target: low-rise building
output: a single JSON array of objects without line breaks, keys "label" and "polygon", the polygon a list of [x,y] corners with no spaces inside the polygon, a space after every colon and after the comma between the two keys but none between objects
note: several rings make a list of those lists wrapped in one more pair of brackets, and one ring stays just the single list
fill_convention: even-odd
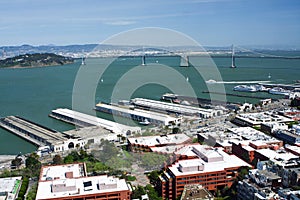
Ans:
[{"label": "low-rise building", "polygon": [[97,176],[87,176],[86,170],[85,163],[76,163],[78,164],[73,164],[50,166],[43,166],[41,170],[38,186],[36,197],[37,200],[54,200],[63,199],[67,200],[80,199],[98,199],[109,200],[113,199],[120,200],[129,200],[131,192],[130,190],[130,186],[126,183],[124,179],[120,179],[113,177],[105,175]]},{"label": "low-rise building", "polygon": [[190,150],[198,157],[194,159],[181,160],[177,161],[172,165],[167,167],[164,173],[160,176],[159,189],[163,199],[175,199],[179,197],[182,193],[185,185],[190,184],[201,184],[205,188],[209,190],[214,191],[219,188],[230,187],[233,183],[238,174],[238,169],[243,166],[246,167],[250,167],[250,165],[245,162],[234,155],[230,155],[226,153],[220,148],[214,148],[204,145],[192,146],[194,147]]},{"label": "low-rise building", "polygon": [[292,122],[293,120],[289,118],[276,114],[272,112],[261,112],[257,113],[252,113],[238,114],[233,121],[235,123],[241,126],[251,126],[251,127],[255,126],[260,127],[262,123],[274,122],[285,123]]},{"label": "low-rise building", "polygon": [[170,134],[166,135],[152,136],[138,137],[134,137],[128,138],[128,149],[132,151],[140,151],[151,152],[151,148],[156,147],[170,146],[178,144],[186,144],[191,143],[192,139],[188,136],[185,134]]},{"label": "low-rise building", "polygon": [[5,178],[0,178],[0,199],[7,200],[14,200],[17,198],[22,181],[22,177],[9,177]]},{"label": "low-rise building", "polygon": [[180,199],[181,200],[213,200],[214,198],[212,194],[205,188],[202,185],[198,184],[193,184],[189,185],[185,185],[184,187],[184,190]]},{"label": "low-rise building", "polygon": [[237,199],[240,200],[259,200],[274,199],[278,198],[278,195],[272,191],[270,187],[266,187],[262,188],[258,186],[250,181],[246,179],[245,180],[239,181],[237,187]]},{"label": "low-rise building", "polygon": [[288,125],[284,123],[273,122],[269,122],[267,123],[262,123],[261,125],[261,129],[263,132],[270,133],[270,134],[275,132],[277,130],[288,130]]}]

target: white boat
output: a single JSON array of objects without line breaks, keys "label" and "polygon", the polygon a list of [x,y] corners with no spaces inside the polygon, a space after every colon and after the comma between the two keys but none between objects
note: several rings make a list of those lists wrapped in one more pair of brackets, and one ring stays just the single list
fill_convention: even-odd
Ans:
[{"label": "white boat", "polygon": [[275,87],[269,90],[270,95],[271,94],[280,95],[289,95],[290,93],[290,91],[288,90],[286,90],[282,88],[278,87]]},{"label": "white boat", "polygon": [[217,81],[212,79],[210,79],[206,81],[206,83],[211,84],[217,83]]},{"label": "white boat", "polygon": [[248,85],[250,86],[246,85],[238,85],[233,88],[234,91],[247,92],[257,92],[258,90],[256,86],[254,85]]},{"label": "white boat", "polygon": [[86,65],[85,60],[87,58],[83,57],[82,56],[81,65]]},{"label": "white boat", "polygon": [[145,120],[139,122],[139,124],[144,125],[149,125],[151,123],[147,120],[149,119],[145,119]]}]

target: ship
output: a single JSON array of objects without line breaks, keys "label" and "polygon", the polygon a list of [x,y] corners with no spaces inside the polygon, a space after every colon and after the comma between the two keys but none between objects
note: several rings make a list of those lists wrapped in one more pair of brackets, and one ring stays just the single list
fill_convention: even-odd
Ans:
[{"label": "ship", "polygon": [[269,90],[270,95],[271,94],[280,95],[284,95],[288,96],[290,93],[290,91],[288,90],[286,90],[280,87],[275,87]]},{"label": "ship", "polygon": [[258,90],[258,88],[257,87],[253,85],[248,85],[250,86],[246,85],[238,85],[233,88],[234,91],[247,92],[257,92]]}]

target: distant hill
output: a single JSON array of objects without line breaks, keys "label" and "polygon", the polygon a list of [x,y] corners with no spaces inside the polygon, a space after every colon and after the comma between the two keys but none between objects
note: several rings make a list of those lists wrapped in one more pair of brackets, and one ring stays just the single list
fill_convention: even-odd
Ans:
[{"label": "distant hill", "polygon": [[73,58],[67,57],[62,56],[51,53],[35,53],[33,54],[28,54],[20,55],[10,58],[8,58],[4,60],[0,60],[0,67],[20,68],[25,67],[40,67],[47,66],[62,65],[71,63],[75,62]]}]

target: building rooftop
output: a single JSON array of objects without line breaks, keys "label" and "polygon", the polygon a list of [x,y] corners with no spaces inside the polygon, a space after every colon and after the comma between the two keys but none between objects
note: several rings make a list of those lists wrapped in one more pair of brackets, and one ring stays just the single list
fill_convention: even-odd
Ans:
[{"label": "building rooftop", "polygon": [[125,180],[107,176],[107,175],[88,177],[87,178],[86,173],[81,171],[84,170],[84,166],[83,162],[78,164],[73,164],[53,166],[47,166],[42,168],[41,175],[39,183],[37,192],[36,199],[50,199],[54,198],[75,197],[85,195],[89,195],[98,194],[117,191],[123,191],[130,190]]},{"label": "building rooftop", "polygon": [[117,138],[115,133],[112,133],[108,130],[98,126],[90,126],[92,127],[87,127],[79,128],[72,130],[66,131],[63,133],[68,133],[66,134],[77,136],[83,139],[87,139],[95,137],[100,137],[107,140],[114,140]]},{"label": "building rooftop", "polygon": [[169,134],[169,135],[151,136],[140,137],[136,137],[128,138],[128,141],[132,144],[148,146],[152,147],[153,146],[166,145],[177,144],[181,144],[190,140],[190,137],[184,134]]},{"label": "building rooftop", "polygon": [[263,149],[255,150],[259,153],[263,155],[271,160],[278,161],[282,162],[287,161],[291,159],[296,159],[300,157],[296,155],[286,151],[282,149],[277,150],[273,150],[268,148],[265,149]]},{"label": "building rooftop", "polygon": [[76,164],[60,165],[50,166],[46,166],[42,167],[40,174],[40,181],[46,181],[62,179],[73,178],[77,178],[86,176],[85,167],[86,166],[82,163],[78,163]]},{"label": "building rooftop", "polygon": [[7,192],[10,193],[17,192],[13,190],[15,189],[17,183],[21,181],[22,179],[22,177],[20,176],[16,177],[14,177],[0,178],[0,196],[2,196],[2,194]]},{"label": "building rooftop", "polygon": [[186,185],[184,186],[184,190],[183,192],[180,200],[192,200],[209,199],[213,199],[213,195],[205,188],[198,184],[195,184],[191,185]]},{"label": "building rooftop", "polygon": [[80,121],[84,122],[91,125],[92,126],[100,126],[111,131],[115,133],[126,133],[129,129],[129,131],[140,132],[141,130],[141,128],[140,127],[136,127],[130,126],[125,125],[111,121],[100,118],[75,111],[69,109],[63,108],[58,108],[60,109],[52,110],[52,115],[58,114],[63,116],[67,117]]},{"label": "building rooftop", "polygon": [[133,109],[135,110],[125,108],[118,106],[111,105],[107,104],[99,103],[95,106],[98,107],[102,107],[107,109],[111,109],[117,111],[124,112],[122,113],[127,113],[133,115],[139,116],[147,118],[151,118],[160,121],[174,121],[178,119],[169,115],[155,112],[138,109]]},{"label": "building rooftop", "polygon": [[235,117],[239,119],[240,119],[254,125],[260,125],[261,123],[270,122],[288,122],[292,121],[292,120],[286,117],[279,115],[276,114],[272,112],[260,112],[258,113],[252,113],[240,114]]},{"label": "building rooftop", "polygon": [[185,114],[195,115],[202,114],[210,114],[216,112],[218,111],[216,110],[211,109],[207,109],[196,107],[183,105],[170,103],[159,101],[152,100],[148,99],[138,98],[136,98],[131,100],[134,104],[160,110],[169,111]]},{"label": "building rooftop", "polygon": [[234,167],[245,166],[251,167],[251,166],[239,158],[234,155],[230,155],[226,153],[220,148],[215,148],[209,147],[205,145],[198,145],[198,146],[193,148],[193,149],[199,157],[200,158],[179,161],[174,164],[171,166],[169,168],[175,176],[187,175],[192,174],[198,174],[217,171],[221,171],[225,169],[226,168],[230,168]]},{"label": "building rooftop", "polygon": [[253,142],[257,141],[261,141],[263,143],[267,143],[272,142],[270,143],[276,142],[280,142],[280,140],[278,140],[275,138],[265,134],[265,133],[262,132],[250,127],[239,127],[237,128],[230,128],[229,131],[230,131],[237,135],[242,137],[243,138],[247,140],[249,140]]}]

